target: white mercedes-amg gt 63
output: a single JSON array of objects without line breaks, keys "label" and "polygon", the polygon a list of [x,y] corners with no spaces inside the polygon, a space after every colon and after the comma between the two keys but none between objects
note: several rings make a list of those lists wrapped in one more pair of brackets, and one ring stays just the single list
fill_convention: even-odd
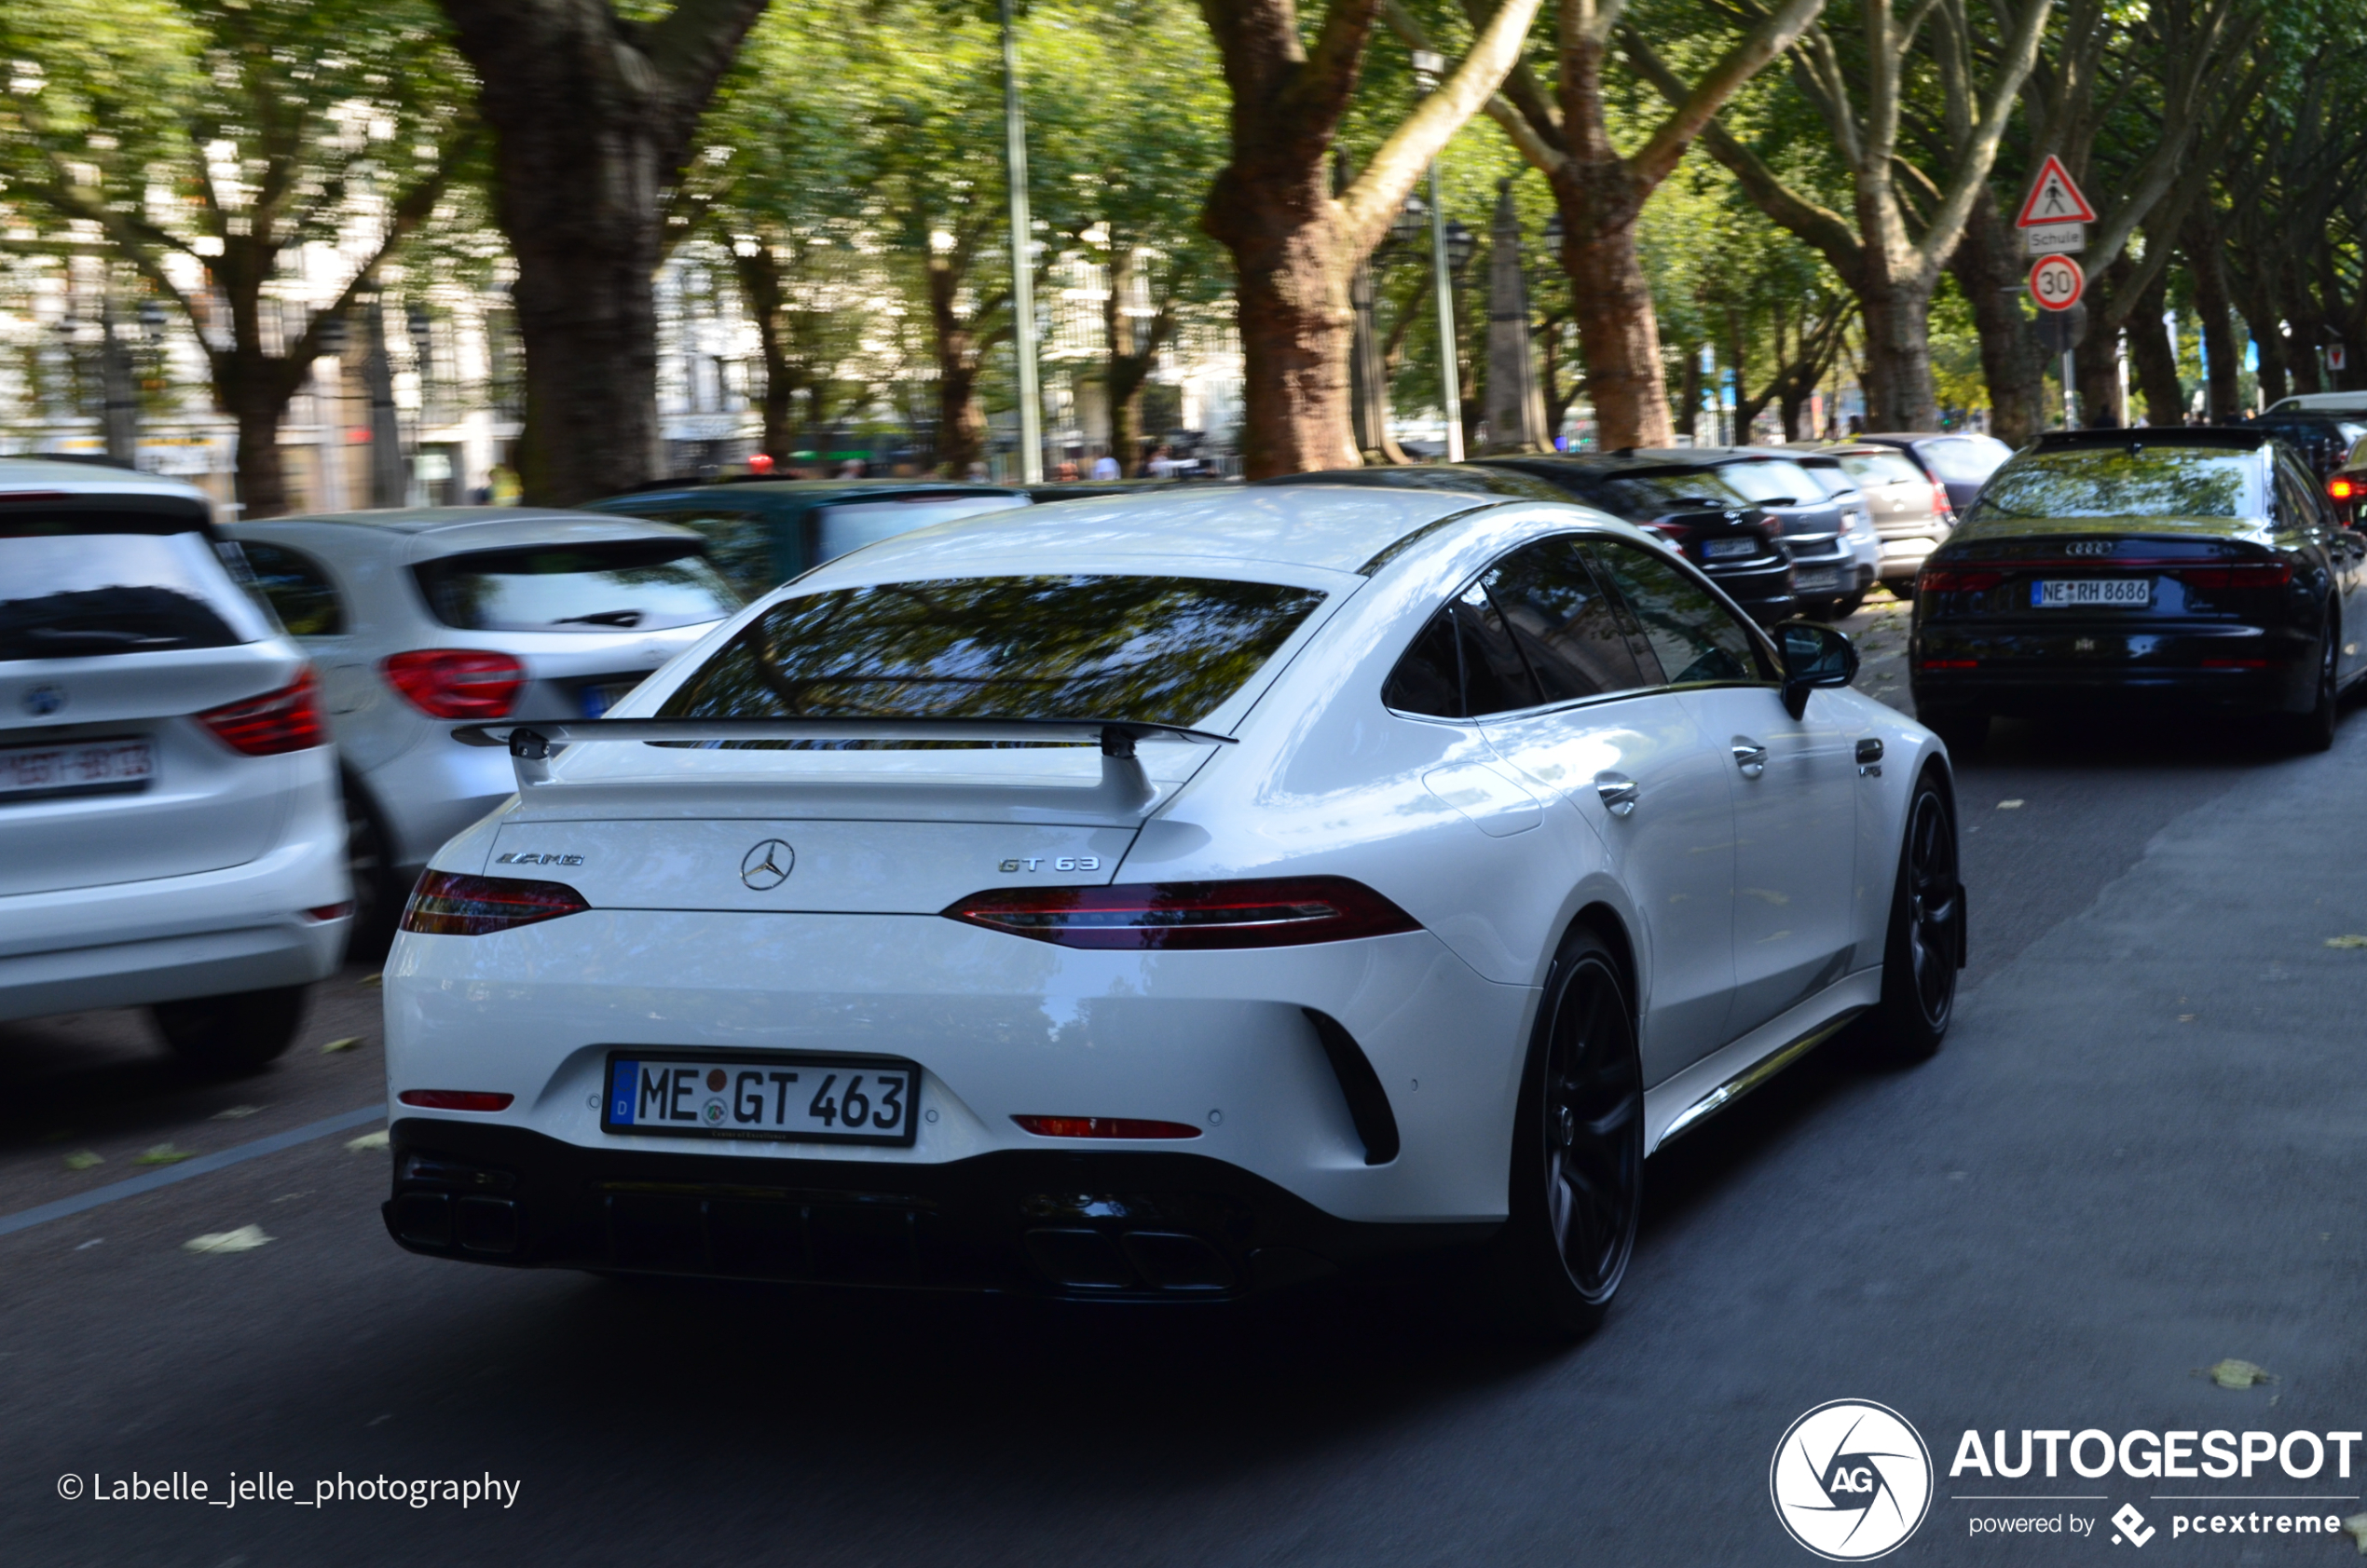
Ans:
[{"label": "white mercedes-amg gt 63", "polygon": [[1667,543],[1585,507],[1447,493],[1313,486],[1134,496],[953,522],[870,545],[773,591],[679,655],[599,720],[490,724],[462,736],[511,749],[519,793],[438,852],[413,894],[385,974],[395,1239],[421,1254],[518,1265],[1122,1298],[1231,1297],[1412,1248],[1475,1247],[1523,1316],[1573,1332],[1594,1323],[1620,1283],[1636,1230],[1645,1158],[1860,1016],[1891,1052],[1927,1055],[1948,1029],[1965,934],[1949,759],[1929,730],[1855,692],[1847,639],[1805,621],[1762,634]]}]

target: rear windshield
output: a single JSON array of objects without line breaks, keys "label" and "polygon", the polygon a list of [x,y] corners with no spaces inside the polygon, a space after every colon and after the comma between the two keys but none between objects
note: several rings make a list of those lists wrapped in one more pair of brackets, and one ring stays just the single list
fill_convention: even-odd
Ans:
[{"label": "rear windshield", "polygon": [[1721,481],[1715,470],[1664,470],[1621,475],[1605,482],[1602,491],[1611,506],[1629,519],[1643,519],[1682,510],[1723,509],[1748,504],[1747,498]]},{"label": "rear windshield", "polygon": [[1028,497],[1012,495],[944,496],[924,495],[875,500],[853,500],[830,505],[818,511],[814,561],[817,564],[888,538],[937,523],[1030,505]]},{"label": "rear windshield", "polygon": [[1993,438],[1962,437],[1923,443],[1918,449],[1943,479],[1962,484],[1977,484],[1986,480],[2012,453],[2012,448]]},{"label": "rear windshield", "polygon": [[1852,471],[1838,464],[1815,464],[1804,463],[1797,466],[1813,479],[1824,497],[1836,497],[1858,488],[1858,479]]},{"label": "rear windshield", "polygon": [[1927,487],[1930,482],[1922,470],[1909,458],[1897,453],[1884,452],[1878,454],[1842,454],[1837,459],[1841,467],[1862,484],[1911,484]]},{"label": "rear windshield", "polygon": [[739,607],[740,600],[706,558],[703,540],[653,539],[527,548],[460,554],[421,563],[413,569],[434,616],[447,626],[466,630],[586,632],[664,629],[722,620]]},{"label": "rear windshield", "polygon": [[209,534],[188,521],[138,514],[57,513],[0,516],[0,660],[70,658],[229,646],[260,640],[275,631],[258,606],[239,588]]},{"label": "rear windshield", "polygon": [[2224,449],[2137,445],[2053,451],[2025,456],[2000,469],[1987,483],[1975,508],[1979,519],[2220,517],[2256,516],[2262,509],[2253,501],[2253,478],[2258,460],[2249,454]]},{"label": "rear windshield", "polygon": [[786,598],[747,625],[664,702],[662,717],[914,717],[1105,718],[1189,725],[1203,719],[1244,686],[1321,603],[1320,591],[1265,583],[1149,576],[1034,576],[919,580],[828,591]]}]

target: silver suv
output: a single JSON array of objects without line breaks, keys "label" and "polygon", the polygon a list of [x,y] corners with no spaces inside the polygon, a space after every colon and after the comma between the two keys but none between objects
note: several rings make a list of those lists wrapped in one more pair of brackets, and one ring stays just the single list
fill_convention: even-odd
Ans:
[{"label": "silver suv", "polygon": [[343,762],[360,943],[382,943],[416,875],[440,845],[513,794],[515,781],[507,753],[457,743],[452,729],[498,718],[595,717],[739,607],[739,600],[707,559],[705,540],[691,529],[637,519],[540,509],[477,507],[374,511],[245,522],[230,525],[263,592],[318,667],[328,719]]},{"label": "silver suv", "polygon": [[104,468],[0,458],[0,1020],[115,1006],[148,1006],[169,1044],[202,1067],[233,1071],[256,1067],[285,1050],[302,1018],[306,986],[335,972],[345,947],[351,914],[335,770],[311,668],[263,604],[237,580],[238,556],[214,535],[203,493],[181,484]]}]

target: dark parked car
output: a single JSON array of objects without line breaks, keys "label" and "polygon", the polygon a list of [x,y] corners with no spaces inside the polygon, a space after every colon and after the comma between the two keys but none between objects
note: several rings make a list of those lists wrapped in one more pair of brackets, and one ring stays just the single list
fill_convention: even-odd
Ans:
[{"label": "dark parked car", "polygon": [[743,480],[660,485],[589,503],[586,509],[690,525],[708,538],[712,559],[742,593],[751,599],[822,563],[879,539],[953,518],[1033,504],[1027,491],[1006,486],[906,480]]},{"label": "dark parked car", "polygon": [[[1478,459],[1481,466],[1512,470],[1552,481],[1577,498],[1673,538],[1752,616],[1768,624],[1803,609],[1832,616],[1846,600],[1871,586],[1873,564],[1859,564],[1846,533],[1845,506],[1782,450],[1754,448],[1669,448],[1565,457],[1511,457]],[[1751,549],[1744,540],[1762,535],[1768,548]]]},{"label": "dark parked car", "polygon": [[2340,690],[2367,671],[2367,642],[2343,629],[2367,624],[2367,537],[2340,524],[2316,479],[2271,432],[2256,428],[2167,428],[2049,433],[2001,468],[1950,539],[1931,556],[1919,578],[1909,661],[1917,715],[1960,749],[1979,745],[1991,716],[2155,702],[2173,712],[2210,710],[2274,716],[2299,745],[2321,751],[2333,743]]},{"label": "dark parked car", "polygon": [[2246,422],[2247,428],[2262,429],[2292,446],[2319,480],[2324,481],[2345,467],[2354,447],[2367,435],[2367,415],[2299,410],[2266,413]]},{"label": "dark parked car", "polygon": [[1906,451],[1931,480],[1945,490],[1950,510],[1961,513],[1973,504],[1987,480],[2014,452],[2003,442],[1979,432],[1895,432],[1851,437],[1851,444],[1881,444]]},{"label": "dark parked car", "polygon": [[1411,466],[1374,466],[1289,474],[1254,482],[1259,486],[1319,484],[1452,492],[1568,503],[1574,498],[1567,490],[1549,482],[1505,469],[1469,464],[1423,464]]}]

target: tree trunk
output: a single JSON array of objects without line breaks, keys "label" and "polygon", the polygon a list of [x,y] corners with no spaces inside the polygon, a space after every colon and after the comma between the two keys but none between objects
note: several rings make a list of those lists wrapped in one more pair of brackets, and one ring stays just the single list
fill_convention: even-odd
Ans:
[{"label": "tree trunk", "polygon": [[937,457],[938,471],[956,479],[967,477],[973,466],[984,459],[986,422],[977,393],[977,375],[985,347],[963,320],[958,307],[964,275],[947,256],[932,255],[928,274],[933,344],[937,368],[938,413]]},{"label": "tree trunk", "polygon": [[216,373],[217,397],[223,410],[235,420],[238,441],[236,485],[242,521],[284,515],[290,509],[285,469],[277,437],[294,388],[275,373],[277,361],[267,365],[247,368],[220,367]]},{"label": "tree trunk", "polygon": [[655,397],[656,322],[651,280],[662,256],[660,196],[686,161],[698,116],[766,0],[716,0],[629,26],[602,0],[442,0],[458,48],[477,72],[479,114],[495,133],[495,207],[519,271],[512,291],[526,359],[526,411],[517,463],[527,501],[559,506],[622,491],[656,474],[662,462]]},{"label": "tree trunk", "polygon": [[1688,344],[1683,350],[1682,393],[1676,412],[1676,429],[1689,445],[1700,444],[1699,414],[1703,384],[1700,360],[1699,345]]},{"label": "tree trunk", "polygon": [[2158,427],[2182,424],[2185,416],[2185,402],[2177,365],[2175,347],[2164,322],[2169,302],[2166,269],[2159,269],[2141,296],[2126,326],[2134,383],[2143,400],[2147,425]]},{"label": "tree trunk", "polygon": [[[1674,432],[1664,382],[1656,311],[1635,246],[1636,208],[1609,200],[1597,186],[1606,180],[1633,180],[1616,164],[1585,170],[1573,161],[1553,183],[1564,230],[1562,263],[1570,280],[1588,399],[1594,410],[1600,449],[1668,446]],[[1698,370],[1689,372],[1689,401],[1698,402]]]},{"label": "tree trunk", "polygon": [[734,265],[746,309],[756,327],[764,372],[764,389],[759,406],[761,424],[759,448],[785,468],[792,449],[792,413],[797,376],[784,341],[782,312],[783,292],[780,266],[770,247],[759,239],[751,256],[734,255]]},{"label": "tree trunk", "polygon": [[[1868,430],[1881,432],[1925,431],[1937,429],[1937,409],[1929,342],[1929,320],[1933,285],[1868,277],[1858,290],[1864,320],[1866,418]],[[1869,255],[1868,272],[1875,270]]]},{"label": "tree trunk", "polygon": [[1991,434],[2017,449],[2033,440],[2045,424],[2043,352],[2021,308],[2023,261],[2016,231],[2007,227],[1986,186],[1977,199],[1950,268],[1972,308],[1978,336],[1984,378],[1990,395]]},{"label": "tree trunk", "polygon": [[1241,442],[1244,473],[1250,479],[1361,465],[1352,428],[1348,370],[1354,319],[1348,294],[1348,264],[1342,255],[1322,163],[1315,161],[1295,180],[1270,167],[1254,180],[1230,166],[1217,177],[1205,211],[1202,226],[1232,253],[1236,267],[1238,329],[1244,354],[1244,398]]},{"label": "tree trunk", "polygon": [[2234,336],[2223,259],[2216,228],[2206,217],[2198,216],[2189,221],[2180,236],[2195,280],[2196,299],[2206,372],[2205,420],[2212,424],[2232,423],[2238,416],[2238,348]]}]

